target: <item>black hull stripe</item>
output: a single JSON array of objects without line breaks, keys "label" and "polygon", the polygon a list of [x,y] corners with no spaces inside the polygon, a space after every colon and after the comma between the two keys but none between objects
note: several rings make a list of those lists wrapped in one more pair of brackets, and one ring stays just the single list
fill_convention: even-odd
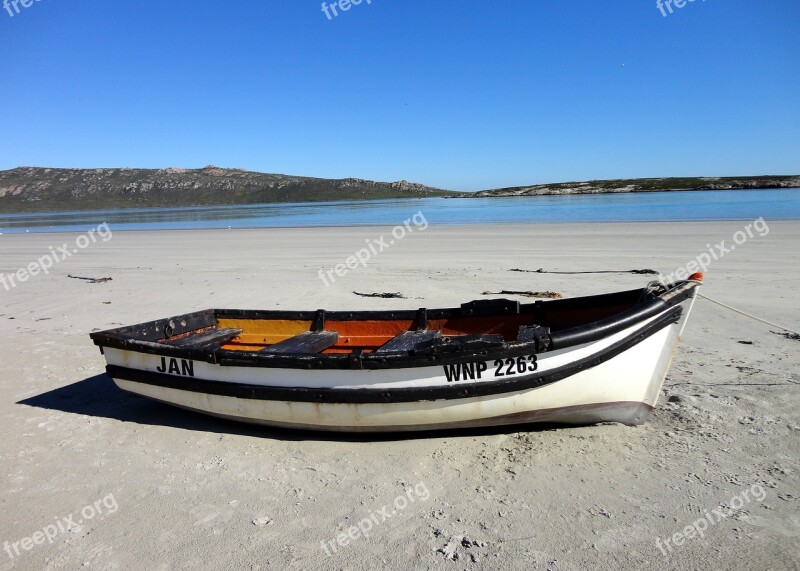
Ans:
[{"label": "black hull stripe", "polygon": [[110,365],[106,368],[108,375],[113,378],[179,390],[247,399],[296,402],[339,403],[390,403],[461,399],[508,393],[541,387],[558,381],[605,362],[629,349],[666,327],[677,322],[683,311],[679,306],[671,309],[638,331],[595,354],[552,370],[513,379],[466,385],[455,384],[444,386],[418,388],[414,387],[391,389],[350,389],[263,386],[249,384],[214,381],[196,378],[182,377]]}]

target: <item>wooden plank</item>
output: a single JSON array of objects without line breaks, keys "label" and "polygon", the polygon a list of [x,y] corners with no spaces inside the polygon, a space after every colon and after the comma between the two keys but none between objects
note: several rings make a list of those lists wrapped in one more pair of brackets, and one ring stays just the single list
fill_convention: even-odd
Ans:
[{"label": "wooden plank", "polygon": [[532,325],[521,325],[518,330],[517,341],[526,342],[535,341],[548,335],[550,331],[549,328],[536,324]]},{"label": "wooden plank", "polygon": [[478,317],[508,315],[516,315],[520,313],[520,302],[503,298],[498,299],[476,300],[461,305],[461,315],[466,316]]},{"label": "wooden plank", "polygon": [[262,349],[259,353],[281,353],[304,354],[311,354],[318,353],[334,345],[338,342],[339,334],[334,331],[308,331],[291,338]]},{"label": "wooden plank", "polygon": [[222,328],[214,328],[202,333],[191,333],[174,341],[166,341],[166,343],[173,346],[191,348],[199,348],[224,344],[230,341],[242,333],[242,329]]},{"label": "wooden plank", "polygon": [[501,347],[504,343],[504,339],[502,335],[492,334],[469,334],[471,335],[452,336],[448,336],[440,338],[436,338],[424,343],[421,343],[417,350],[419,352],[444,353],[476,351],[478,350]]},{"label": "wooden plank", "polygon": [[407,352],[412,350],[417,347],[420,343],[430,341],[441,336],[441,331],[437,330],[427,330],[423,331],[405,331],[396,336],[375,351],[376,353],[389,352]]}]

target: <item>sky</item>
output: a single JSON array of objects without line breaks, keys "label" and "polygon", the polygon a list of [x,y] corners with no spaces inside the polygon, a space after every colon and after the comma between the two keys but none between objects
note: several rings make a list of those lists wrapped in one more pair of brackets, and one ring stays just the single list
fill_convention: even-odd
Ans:
[{"label": "sky", "polygon": [[795,0],[705,0],[657,6],[656,0],[501,0],[370,0],[323,10],[319,0],[161,0],[24,0],[28,5],[0,6],[0,170],[21,166],[72,167],[199,168],[209,164],[267,172],[330,178],[356,177],[384,181],[405,179],[447,189],[474,190],[550,182],[637,177],[800,174],[800,3]]}]

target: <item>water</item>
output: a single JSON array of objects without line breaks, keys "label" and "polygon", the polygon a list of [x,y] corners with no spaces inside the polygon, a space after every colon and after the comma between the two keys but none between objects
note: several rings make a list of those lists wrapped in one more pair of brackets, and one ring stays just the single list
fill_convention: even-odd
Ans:
[{"label": "water", "polygon": [[762,217],[767,220],[800,220],[800,189],[778,189],[773,190],[705,191],[687,191],[596,195],[453,199],[437,198],[225,206],[156,209],[139,209],[21,214],[0,214],[0,233],[73,231],[83,232],[105,222],[114,230],[192,229],[375,225],[398,225],[420,210],[429,224],[604,222],[638,221],[746,220]]}]

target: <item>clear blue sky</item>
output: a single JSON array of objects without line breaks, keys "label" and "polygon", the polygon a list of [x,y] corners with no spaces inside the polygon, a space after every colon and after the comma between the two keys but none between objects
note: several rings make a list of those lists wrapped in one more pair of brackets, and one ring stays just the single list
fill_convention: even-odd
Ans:
[{"label": "clear blue sky", "polygon": [[365,0],[329,20],[317,0],[135,0],[36,0],[12,16],[0,7],[0,170],[21,165],[64,167],[199,167],[209,164],[299,175],[417,181],[446,188],[465,190],[558,181],[626,177],[800,173],[800,3],[796,0],[696,0],[663,16],[653,0],[494,0]]}]

